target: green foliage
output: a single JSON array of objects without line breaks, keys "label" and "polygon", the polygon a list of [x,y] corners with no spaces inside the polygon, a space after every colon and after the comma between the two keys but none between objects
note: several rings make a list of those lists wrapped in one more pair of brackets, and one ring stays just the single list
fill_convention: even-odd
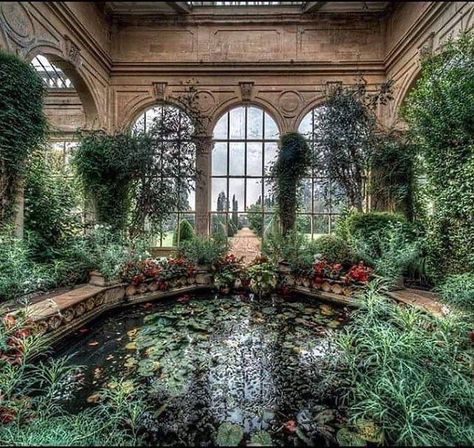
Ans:
[{"label": "green foliage", "polygon": [[335,338],[342,355],[341,360],[345,369],[349,386],[347,397],[351,422],[360,419],[373,420],[383,431],[388,445],[415,446],[471,445],[474,435],[474,387],[472,381],[472,356],[469,352],[469,340],[465,335],[470,326],[463,315],[455,315],[436,319],[413,308],[403,308],[389,301],[380,294],[378,287],[372,283],[361,298],[364,305],[362,309],[354,313],[348,326]]},{"label": "green foliage", "polygon": [[54,249],[62,246],[68,238],[77,233],[81,226],[80,217],[77,212],[77,205],[79,201],[77,190],[74,180],[64,176],[62,172],[56,170],[52,164],[48,162],[46,152],[36,152],[31,159],[26,176],[24,198],[25,196],[25,230],[33,234],[36,247],[32,248],[35,256],[43,260],[53,257]]},{"label": "green foliage", "polygon": [[250,289],[260,297],[269,294],[275,290],[278,282],[278,271],[275,264],[263,258],[255,261],[247,270],[247,277],[250,281]]},{"label": "green foliage", "polygon": [[379,136],[379,143],[371,153],[370,164],[371,171],[370,184],[371,203],[374,210],[378,210],[403,213],[409,220],[413,220],[417,211],[417,186],[415,174],[417,148],[408,142],[403,137],[393,132]]},{"label": "green foliage", "polygon": [[446,303],[454,305],[472,313],[474,312],[474,273],[465,273],[463,274],[453,275],[449,276],[437,287],[437,291],[441,297]]},{"label": "green foliage", "polygon": [[98,222],[109,225],[118,230],[123,230],[127,223],[127,219],[131,204],[131,198],[135,166],[131,163],[130,155],[139,153],[139,141],[128,133],[109,135],[102,131],[93,131],[81,135],[78,147],[74,153],[73,164],[82,183],[85,195],[93,199]]},{"label": "green foliage", "polygon": [[434,236],[431,249],[440,275],[453,274],[474,270],[474,219],[474,203],[472,193],[474,189],[474,123],[472,119],[474,115],[474,37],[471,33],[462,35],[458,40],[446,43],[441,52],[423,61],[421,76],[409,97],[403,114],[410,127],[413,138],[420,148],[425,163],[430,195],[434,204],[434,213],[430,221],[430,231]]},{"label": "green foliage", "polygon": [[314,253],[320,255],[320,257],[331,263],[349,264],[353,262],[353,254],[350,245],[343,239],[333,235],[324,235],[314,240],[311,246]]},{"label": "green foliage", "polygon": [[208,265],[213,266],[220,258],[224,257],[228,250],[228,245],[226,237],[218,234],[211,237],[205,237],[197,236],[191,240],[183,243],[179,249],[179,255],[185,258],[189,261],[197,265]]},{"label": "green foliage", "polygon": [[[184,219],[180,221],[179,226],[176,230],[173,237],[173,243],[175,246],[178,242],[178,239],[180,244],[186,241],[189,241],[193,239],[195,235],[193,226],[191,224],[188,220]],[[178,230],[179,232],[179,240],[178,237]]]},{"label": "green foliage", "polygon": [[15,195],[18,187],[18,183],[24,172],[29,155],[43,143],[47,133],[47,122],[43,110],[43,102],[45,91],[41,79],[33,68],[25,61],[12,54],[0,50],[0,223],[4,223],[11,218],[14,208]]},{"label": "green foliage", "polygon": [[314,143],[315,163],[315,168],[326,176],[334,188],[334,195],[339,190],[353,208],[362,212],[364,181],[369,168],[371,155],[378,143],[377,134],[376,117],[373,106],[386,103],[391,97],[391,82],[383,84],[375,94],[368,94],[365,81],[361,80],[354,86],[346,87],[340,86],[330,92],[324,106],[319,109],[317,118],[314,122],[314,132],[311,138]]},{"label": "green foliage", "polygon": [[[79,385],[76,381],[78,368],[71,365],[67,358],[43,361],[33,364],[32,356],[45,352],[47,348],[42,337],[33,335],[27,317],[21,315],[6,317],[0,324],[0,346],[2,350],[2,358],[0,362],[0,388],[2,392],[0,438],[2,444],[33,446],[45,445],[58,446],[99,446],[136,445],[142,442],[138,435],[139,421],[146,411],[142,392],[133,385],[120,381],[113,390],[104,390],[100,392],[101,404],[73,415],[67,412],[64,405],[71,398],[74,391]],[[14,339],[15,346],[10,345]],[[19,356],[17,363],[15,356]]]},{"label": "green foliage", "polygon": [[251,205],[247,207],[248,215],[247,215],[249,223],[249,228],[254,231],[257,236],[262,237],[264,232],[264,217],[262,211],[262,205],[257,203]]},{"label": "green foliage", "polygon": [[284,135],[280,139],[280,149],[278,153],[278,157],[272,168],[272,172],[275,179],[275,193],[282,230],[284,236],[294,229],[296,217],[297,199],[298,186],[302,179],[306,176],[311,165],[311,152],[306,140],[300,133],[289,133]]}]

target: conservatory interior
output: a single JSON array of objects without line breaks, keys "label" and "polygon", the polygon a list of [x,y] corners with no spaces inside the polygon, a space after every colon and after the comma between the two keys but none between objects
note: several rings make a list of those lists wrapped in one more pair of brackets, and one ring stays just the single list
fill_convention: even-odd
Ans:
[{"label": "conservatory interior", "polygon": [[0,2],[0,445],[34,446],[176,446],[474,446],[474,33],[474,4],[467,2],[224,1],[220,2],[57,2]]}]

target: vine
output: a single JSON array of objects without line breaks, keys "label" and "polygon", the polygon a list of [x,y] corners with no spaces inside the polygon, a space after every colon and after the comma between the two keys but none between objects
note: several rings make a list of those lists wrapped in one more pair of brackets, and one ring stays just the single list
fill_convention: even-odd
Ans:
[{"label": "vine", "polygon": [[45,90],[41,79],[33,68],[26,62],[16,56],[0,50],[0,224],[6,224],[13,217],[15,206],[15,198],[28,161],[28,156],[45,141],[48,129],[47,121],[43,111],[43,102],[45,94]]},{"label": "vine", "polygon": [[280,149],[277,159],[272,168],[273,175],[275,179],[274,189],[281,223],[283,236],[285,236],[295,227],[297,203],[297,193],[298,187],[301,181],[306,175],[311,166],[311,152],[305,138],[300,133],[289,133],[284,135],[280,139]]}]

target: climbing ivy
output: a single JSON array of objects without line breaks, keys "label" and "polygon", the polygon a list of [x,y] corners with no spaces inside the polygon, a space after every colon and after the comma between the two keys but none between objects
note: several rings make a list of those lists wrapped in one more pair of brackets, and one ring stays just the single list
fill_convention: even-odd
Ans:
[{"label": "climbing ivy", "polygon": [[285,236],[294,228],[296,219],[297,197],[297,193],[298,187],[303,178],[307,175],[311,165],[311,152],[306,140],[301,134],[295,132],[283,135],[280,139],[280,149],[277,160],[272,167],[272,173],[275,180],[274,188],[282,230],[282,234]]},{"label": "climbing ivy", "polygon": [[462,34],[458,40],[448,42],[440,53],[426,59],[422,63],[421,77],[409,97],[403,115],[409,124],[413,138],[420,146],[424,158],[429,186],[429,192],[434,204],[434,212],[431,218],[429,227],[432,253],[441,274],[464,272],[474,269],[474,95],[474,34]]},{"label": "climbing ivy", "polygon": [[16,56],[0,50],[0,224],[4,224],[12,218],[17,190],[27,164],[28,156],[45,141],[48,127],[43,110],[43,103],[45,92],[42,81],[34,69],[26,62]]}]

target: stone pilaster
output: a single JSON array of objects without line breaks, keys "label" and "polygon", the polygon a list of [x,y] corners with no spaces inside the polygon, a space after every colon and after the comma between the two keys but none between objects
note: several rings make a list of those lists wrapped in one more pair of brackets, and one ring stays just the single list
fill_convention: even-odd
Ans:
[{"label": "stone pilaster", "polygon": [[196,166],[197,170],[196,189],[196,233],[199,235],[209,235],[209,223],[210,199],[211,201],[210,193],[211,157],[213,146],[212,136],[208,135],[195,136],[196,147],[197,145],[196,156]]}]

